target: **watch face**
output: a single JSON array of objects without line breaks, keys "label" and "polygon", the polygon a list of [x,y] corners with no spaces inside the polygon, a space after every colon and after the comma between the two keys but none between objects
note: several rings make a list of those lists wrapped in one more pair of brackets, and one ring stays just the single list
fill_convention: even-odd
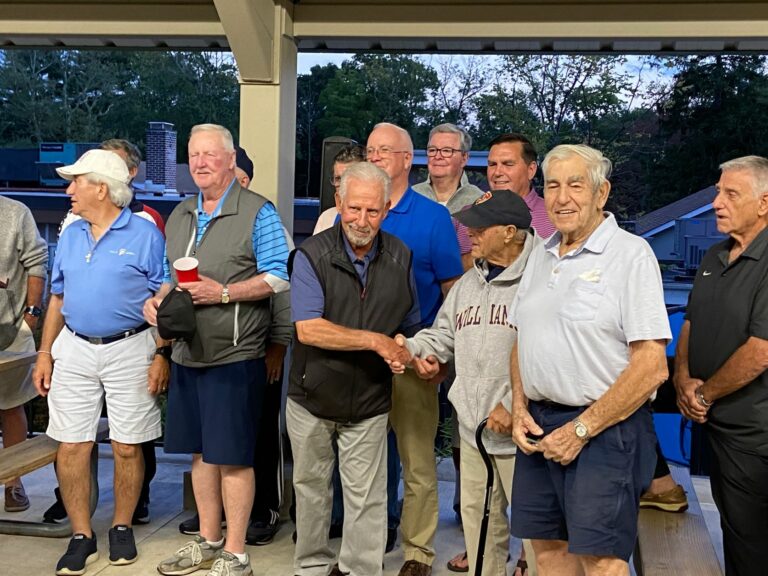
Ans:
[{"label": "watch face", "polygon": [[586,427],[583,423],[577,423],[575,426],[575,432],[577,436],[577,437],[582,438],[582,439],[587,437],[588,433]]}]

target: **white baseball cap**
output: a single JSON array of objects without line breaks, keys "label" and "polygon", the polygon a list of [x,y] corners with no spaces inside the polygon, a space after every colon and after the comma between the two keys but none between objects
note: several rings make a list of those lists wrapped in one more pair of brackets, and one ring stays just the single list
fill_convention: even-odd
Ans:
[{"label": "white baseball cap", "polygon": [[57,173],[63,178],[70,181],[79,175],[92,173],[108,177],[126,184],[128,184],[130,177],[127,166],[123,159],[113,151],[98,149],[92,149],[85,152],[74,164],[56,169]]}]

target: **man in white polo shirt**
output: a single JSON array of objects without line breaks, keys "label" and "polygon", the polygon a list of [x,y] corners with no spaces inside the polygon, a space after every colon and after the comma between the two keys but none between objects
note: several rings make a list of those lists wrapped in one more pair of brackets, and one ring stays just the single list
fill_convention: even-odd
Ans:
[{"label": "man in white polo shirt", "polygon": [[53,264],[50,300],[33,379],[39,394],[48,397],[50,422],[46,433],[59,442],[57,470],[61,493],[74,535],[67,550],[56,566],[56,574],[83,574],[87,565],[98,558],[96,538],[91,526],[89,508],[89,460],[103,404],[106,398],[115,464],[115,511],[109,538],[111,565],[131,564],[138,558],[130,522],[140,494],[144,470],[140,444],[161,436],[160,410],[154,395],[166,388],[168,373],[167,349],[156,353],[156,339],[143,317],[143,303],[159,289],[163,275],[163,236],[154,224],[131,213],[129,206],[133,194],[127,185],[129,174],[125,163],[114,151],[89,150],[73,165],[57,169],[59,175],[71,182],[67,190],[74,214],[83,218],[69,226],[61,235]]},{"label": "man in white polo shirt", "polygon": [[518,339],[511,356],[513,438],[518,446],[512,493],[512,534],[532,540],[540,576],[582,573],[589,575],[629,575],[628,561],[636,541],[639,497],[649,486],[655,466],[655,435],[648,400],[667,375],[665,347],[671,337],[658,264],[647,242],[618,228],[614,215],[603,211],[609,192],[610,161],[598,151],[583,145],[564,145],[554,148],[543,161],[545,206],[557,232],[532,252],[513,306],[512,323],[518,327]]}]

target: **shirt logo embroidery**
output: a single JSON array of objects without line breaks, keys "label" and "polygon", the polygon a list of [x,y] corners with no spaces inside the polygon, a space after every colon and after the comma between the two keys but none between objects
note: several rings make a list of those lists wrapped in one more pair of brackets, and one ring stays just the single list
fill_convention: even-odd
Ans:
[{"label": "shirt logo embroidery", "polygon": [[708,276],[712,274],[710,271],[703,271],[703,276]]},{"label": "shirt logo embroidery", "polygon": [[579,277],[582,280],[593,283],[599,283],[601,276],[601,269],[592,269],[594,270],[587,271],[580,274]]},{"label": "shirt logo embroidery", "polygon": [[115,254],[119,256],[130,255],[134,255],[136,254],[132,252],[127,249],[123,248],[121,248],[117,250],[110,250],[110,253]]}]

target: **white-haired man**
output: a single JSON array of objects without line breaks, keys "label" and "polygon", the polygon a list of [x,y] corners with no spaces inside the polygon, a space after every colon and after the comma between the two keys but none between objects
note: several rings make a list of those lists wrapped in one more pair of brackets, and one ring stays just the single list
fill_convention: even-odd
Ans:
[{"label": "white-haired man", "polygon": [[[540,576],[571,574],[623,576],[629,574],[628,562],[636,540],[639,497],[650,485],[656,459],[654,430],[648,399],[667,376],[665,346],[671,336],[658,263],[647,242],[620,229],[613,215],[603,210],[609,194],[611,162],[598,151],[584,145],[560,145],[550,151],[543,162],[545,206],[557,233],[533,249],[514,302],[511,323],[518,328],[518,338],[511,355],[513,438],[518,447],[512,491],[512,533],[518,537],[531,539]],[[510,423],[498,422],[490,427],[502,433]]]},{"label": "white-haired man", "polygon": [[[291,306],[297,334],[290,374],[286,419],[294,456],[294,483],[296,495],[297,537],[293,573],[302,576],[325,576],[331,568],[332,575],[381,576],[385,542],[386,494],[387,415],[392,402],[392,377],[386,362],[405,356],[391,337],[401,328],[408,330],[419,325],[418,302],[411,272],[412,253],[402,241],[379,230],[389,208],[389,178],[383,170],[367,163],[357,163],[344,172],[336,200],[341,223],[303,242],[296,255],[291,281]],[[333,439],[337,440],[346,521],[344,525],[338,565],[331,567],[334,555],[328,544],[332,500],[330,486],[334,462]]]},{"label": "white-haired man", "polygon": [[[274,205],[262,196],[241,187],[236,177],[236,152],[230,131],[220,125],[204,124],[193,126],[188,145],[190,172],[201,193],[177,205],[167,222],[165,272],[160,295],[147,301],[144,310],[147,322],[156,323],[158,305],[174,284],[191,295],[197,332],[190,340],[174,340],[165,439],[166,453],[192,453],[192,480],[200,522],[200,535],[158,566],[159,573],[169,576],[211,567],[212,573],[247,576],[253,573],[244,543],[255,491],[253,461],[267,375],[264,357],[270,321],[270,296],[288,289],[287,262],[288,251],[283,227]],[[186,255],[198,259],[199,281],[179,282],[170,263]],[[226,541],[221,532],[222,503],[227,519]]]},{"label": "white-haired man", "polygon": [[140,444],[161,436],[160,410],[155,395],[167,386],[167,360],[155,354],[156,339],[142,315],[143,302],[161,287],[163,238],[155,225],[131,213],[128,207],[133,194],[127,184],[129,176],[125,162],[113,151],[89,150],[73,165],[56,169],[60,176],[71,181],[67,190],[74,214],[83,218],[69,226],[60,239],[53,264],[50,301],[33,378],[39,394],[47,396],[50,416],[47,434],[61,443],[57,454],[59,486],[74,535],[56,570],[57,574],[83,574],[87,565],[98,558],[96,539],[91,526],[89,508],[90,485],[88,472],[90,455],[105,397],[110,420],[110,429],[115,465],[115,507],[113,525],[109,532],[110,564],[132,564],[138,557],[130,523],[141,491],[144,468]]},{"label": "white-haired man", "polygon": [[678,341],[674,379],[680,409],[687,418],[706,425],[713,463],[710,478],[713,497],[721,517],[726,575],[753,576],[764,574],[768,560],[768,490],[768,410],[768,283],[768,158],[747,155],[721,164],[722,172],[713,204],[718,230],[730,237],[711,247],[702,260],[694,282],[684,324]]}]

